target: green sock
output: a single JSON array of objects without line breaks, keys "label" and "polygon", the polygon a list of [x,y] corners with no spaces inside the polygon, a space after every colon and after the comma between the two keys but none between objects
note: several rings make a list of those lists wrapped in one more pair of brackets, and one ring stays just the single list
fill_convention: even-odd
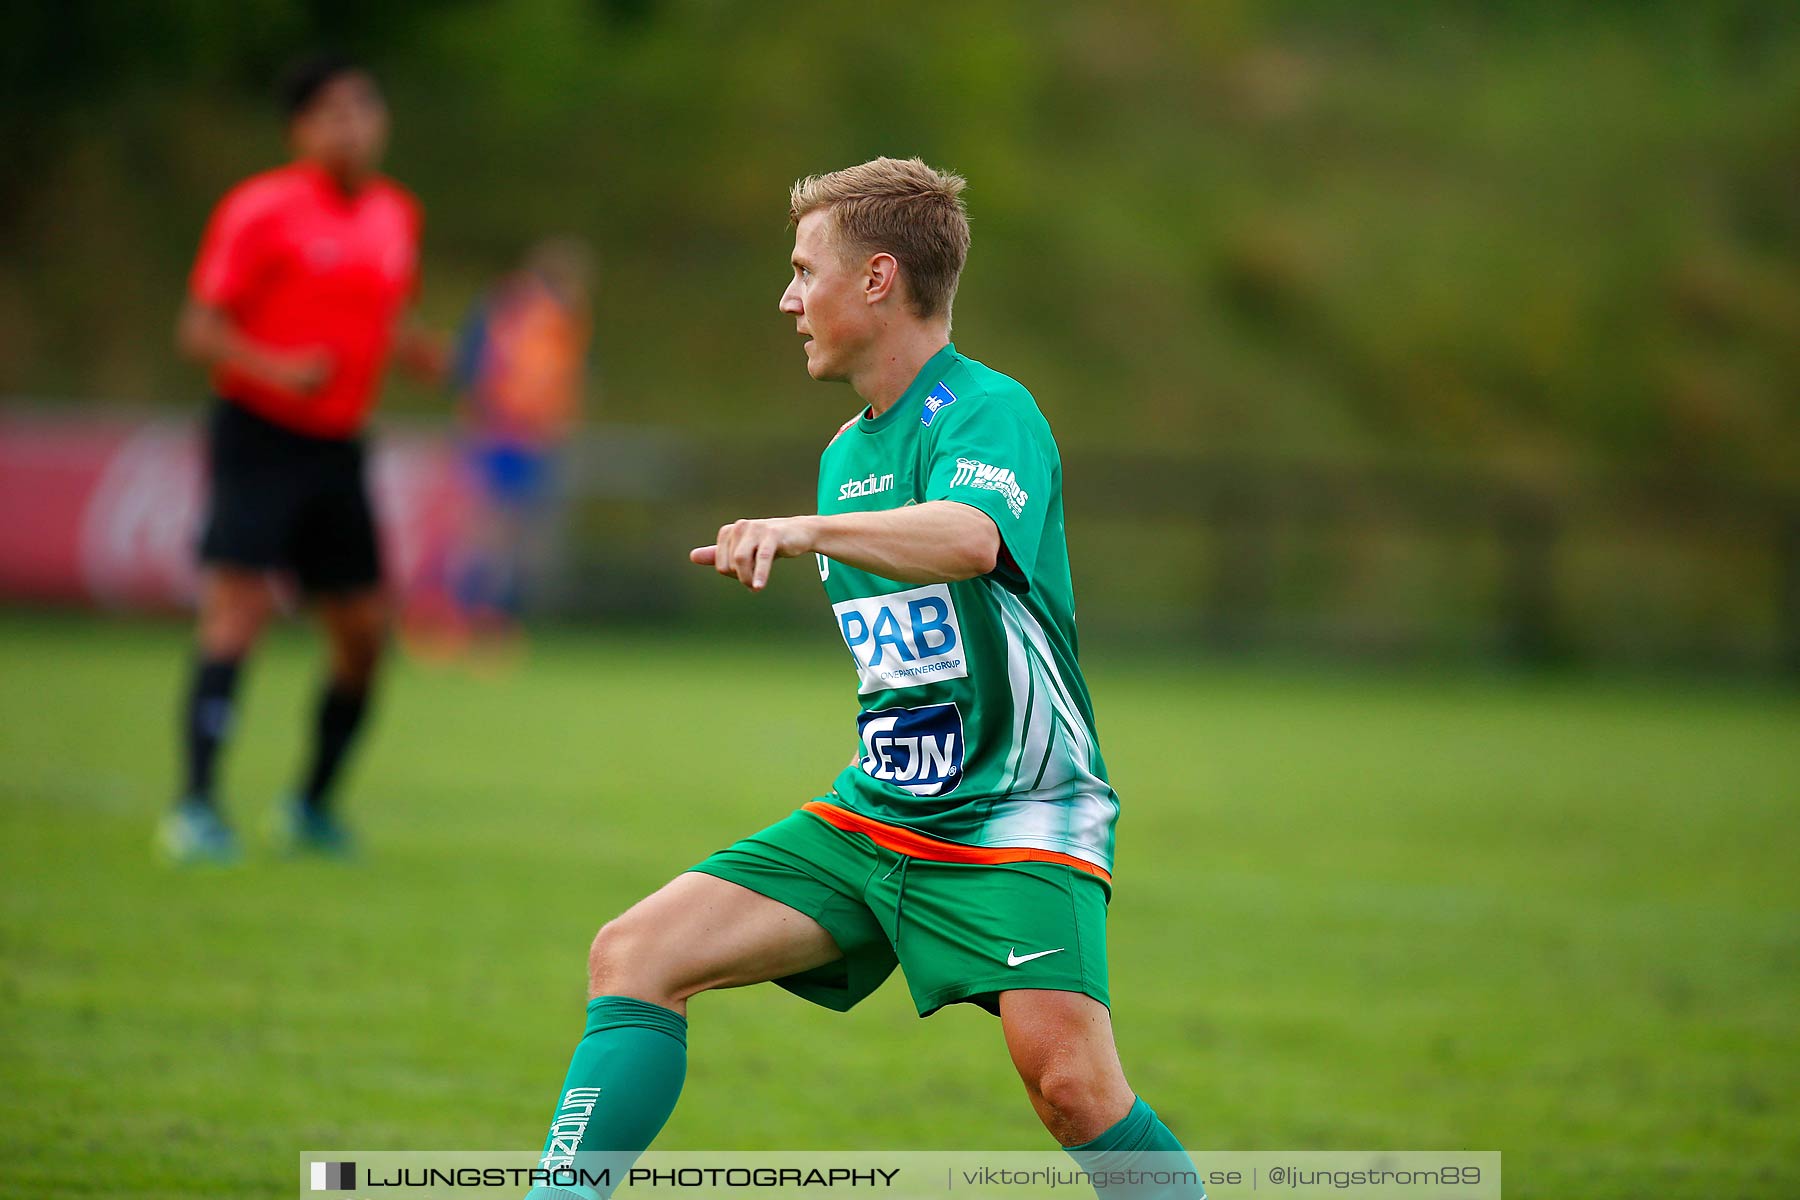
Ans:
[{"label": "green sock", "polygon": [[622,1181],[623,1174],[652,1141],[672,1112],[685,1079],[687,1019],[667,1008],[625,996],[599,996],[588,1002],[586,1030],[572,1057],[539,1166],[553,1170],[570,1167],[592,1171],[610,1169],[610,1185],[531,1189],[526,1200],[579,1197],[583,1200],[605,1200]]},{"label": "green sock", "polygon": [[[1205,1192],[1190,1156],[1156,1114],[1140,1096],[1122,1120],[1089,1142],[1064,1148],[1085,1171],[1126,1174],[1125,1179],[1096,1186],[1096,1195],[1103,1200],[1204,1200]],[[1129,1175],[1130,1171],[1144,1172],[1149,1178],[1132,1184]],[[1192,1173],[1192,1181],[1169,1182],[1166,1177]]]}]

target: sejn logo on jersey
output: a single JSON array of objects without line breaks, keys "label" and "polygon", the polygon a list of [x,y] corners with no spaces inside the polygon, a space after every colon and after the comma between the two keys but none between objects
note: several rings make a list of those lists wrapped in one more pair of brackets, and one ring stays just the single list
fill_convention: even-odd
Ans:
[{"label": "sejn logo on jersey", "polygon": [[959,709],[952,703],[910,708],[894,708],[859,714],[858,725],[864,753],[860,768],[872,779],[893,785],[917,796],[939,796],[954,790],[961,780],[964,757],[964,733]]},{"label": "sejn logo on jersey", "polygon": [[843,638],[856,661],[860,675],[859,694],[888,689],[904,689],[937,681],[967,677],[968,673],[956,611],[947,585],[936,584],[879,596],[846,600],[832,606]]}]

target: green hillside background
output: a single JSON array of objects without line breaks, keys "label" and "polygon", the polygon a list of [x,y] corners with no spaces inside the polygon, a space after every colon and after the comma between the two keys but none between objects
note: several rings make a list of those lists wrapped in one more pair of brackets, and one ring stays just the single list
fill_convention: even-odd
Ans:
[{"label": "green hillside background", "polygon": [[[129,7],[84,2],[16,12],[4,75],[7,163],[0,202],[0,397],[196,406],[202,382],[171,353],[170,323],[204,218],[225,187],[284,155],[270,82],[297,48],[331,41],[366,56],[387,83],[396,119],[390,166],[428,208],[425,315],[446,325],[538,235],[570,231],[593,242],[600,262],[593,416],[610,425],[667,429],[701,447],[701,468],[778,444],[799,469],[854,404],[844,391],[809,387],[777,298],[786,276],[785,190],[795,177],[883,153],[923,157],[967,174],[976,243],[955,314],[959,348],[1021,377],[1041,400],[1071,461],[1072,512],[1121,495],[1119,529],[1073,530],[1078,560],[1106,580],[1172,542],[1201,567],[1127,597],[1089,588],[1097,628],[1243,631],[1245,620],[1161,613],[1252,569],[1232,561],[1231,538],[1280,548],[1267,586],[1276,640],[1304,646],[1319,613],[1333,644],[1386,644],[1378,616],[1419,609],[1400,641],[1413,646],[1523,646],[1669,660],[1800,665],[1800,8],[1782,2],[1369,5],[1331,2],[728,4],[711,0],[202,4],[163,0]],[[1244,504],[1195,500],[1217,462],[1357,472],[1346,500],[1309,477],[1272,486],[1330,511],[1332,528],[1238,525]],[[1536,603],[1489,598],[1488,576],[1545,572],[1542,627],[1515,638],[1505,617],[1471,622],[1456,587],[1479,591],[1481,613]],[[445,399],[395,383],[388,411],[439,419]],[[736,491],[737,503],[806,504],[802,479]],[[1458,511],[1443,492],[1476,510],[1422,550],[1417,522]],[[1386,501],[1393,478],[1424,474],[1437,490]],[[589,513],[583,527],[616,529],[652,519]],[[721,500],[695,519],[701,528],[740,514]],[[618,561],[619,546],[601,537],[589,557]],[[1530,545],[1541,512],[1555,545]]]}]

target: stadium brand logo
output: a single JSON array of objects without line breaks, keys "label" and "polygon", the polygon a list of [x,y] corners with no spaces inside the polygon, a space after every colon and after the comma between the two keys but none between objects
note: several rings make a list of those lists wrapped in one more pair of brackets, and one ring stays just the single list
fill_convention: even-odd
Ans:
[{"label": "stadium brand logo", "polygon": [[965,742],[960,710],[953,703],[910,708],[896,708],[858,714],[858,728],[865,753],[860,766],[871,779],[891,784],[917,796],[939,796],[954,790],[961,781]]},{"label": "stadium brand logo", "polygon": [[580,1140],[587,1127],[601,1089],[597,1087],[569,1088],[565,1093],[550,1130],[548,1147],[538,1166],[547,1170],[566,1169],[573,1165]]},{"label": "stadium brand logo", "polygon": [[969,672],[962,652],[959,622],[948,586],[936,584],[881,596],[847,600],[832,606],[842,635],[857,664],[860,677],[859,694],[886,689],[907,689],[936,681],[966,677]]},{"label": "stadium brand logo", "polygon": [[310,1166],[310,1191],[346,1191],[355,1188],[356,1169],[354,1162],[312,1162]]},{"label": "stadium brand logo", "polygon": [[895,476],[891,473],[878,476],[872,473],[862,479],[849,481],[840,486],[837,499],[844,500],[873,495],[892,489],[895,485]]},{"label": "stadium brand logo", "polygon": [[993,466],[979,461],[959,457],[951,487],[969,487],[999,492],[1006,500],[1009,508],[1015,517],[1021,516],[1029,495],[1019,484],[1011,469]]},{"label": "stadium brand logo", "polygon": [[923,410],[921,420],[922,425],[929,427],[938,413],[945,407],[956,402],[956,396],[940,381],[923,402]]}]

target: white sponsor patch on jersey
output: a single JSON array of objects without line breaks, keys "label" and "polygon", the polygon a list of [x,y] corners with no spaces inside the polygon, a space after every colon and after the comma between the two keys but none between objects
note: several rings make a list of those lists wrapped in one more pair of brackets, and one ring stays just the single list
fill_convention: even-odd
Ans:
[{"label": "white sponsor patch on jersey", "polygon": [[1021,516],[1030,495],[1020,486],[1011,468],[997,467],[975,460],[958,457],[956,473],[951,482],[951,488],[969,487],[999,492],[1006,500],[1009,508],[1015,517]]},{"label": "white sponsor patch on jersey", "polygon": [[904,689],[942,680],[967,677],[968,669],[955,607],[948,586],[936,584],[880,596],[847,600],[832,606],[841,634],[856,661],[860,677],[859,694],[886,689]]}]

